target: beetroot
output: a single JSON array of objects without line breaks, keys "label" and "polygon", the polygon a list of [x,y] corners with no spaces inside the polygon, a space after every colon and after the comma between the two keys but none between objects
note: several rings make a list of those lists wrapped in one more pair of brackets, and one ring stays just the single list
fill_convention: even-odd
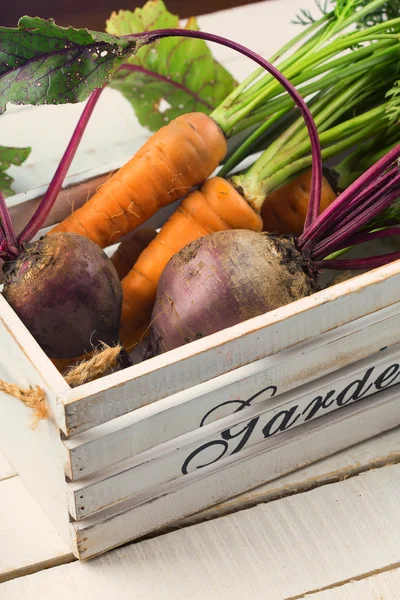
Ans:
[{"label": "beetroot", "polygon": [[[400,145],[397,145],[379,160],[340,195],[317,218],[313,217],[299,237],[234,230],[215,233],[204,237],[188,245],[172,258],[161,275],[156,302],[152,315],[151,342],[153,354],[167,351],[288,303],[314,292],[317,272],[325,268],[348,270],[375,268],[400,258],[400,251],[370,257],[343,259],[331,255],[349,247],[376,239],[400,234],[400,225],[377,228],[372,221],[400,196],[400,174],[397,162],[400,157]],[[314,194],[310,200],[307,215],[313,214],[319,207],[319,197]]]},{"label": "beetroot", "polygon": [[122,289],[116,270],[107,256],[95,243],[80,235],[71,233],[58,233],[27,245],[15,260],[6,262],[3,267],[5,277],[3,295],[46,353],[50,358],[74,358],[92,350],[100,341],[113,346],[118,342],[118,333],[122,302]]},{"label": "beetroot", "polygon": [[282,306],[315,291],[315,277],[307,262],[296,249],[290,236],[279,236],[245,230],[228,230],[211,234],[189,244],[172,258],[163,272],[159,282],[157,297],[152,316],[151,343],[155,353],[164,352]]}]

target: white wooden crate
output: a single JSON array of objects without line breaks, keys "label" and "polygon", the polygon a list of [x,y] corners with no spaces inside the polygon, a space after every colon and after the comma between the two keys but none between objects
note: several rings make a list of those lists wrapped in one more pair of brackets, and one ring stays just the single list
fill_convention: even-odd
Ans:
[{"label": "white wooden crate", "polygon": [[[1,396],[4,419],[0,424],[1,444],[13,465],[69,543],[73,553],[84,559],[141,536],[246,491],[381,432],[400,425],[398,404],[400,365],[400,263],[396,262],[326,289],[294,303],[145,362],[71,390],[5,301],[0,296],[0,377],[24,387],[39,383],[46,391],[52,414],[51,422],[42,422],[37,430],[30,429],[31,412],[13,398]],[[69,205],[59,201],[58,210],[61,216]],[[24,207],[23,203],[15,206],[16,214]]]},{"label": "white wooden crate", "polygon": [[[40,424],[37,430],[30,429],[32,414],[16,400],[1,394],[0,444],[11,462],[77,556],[86,559],[221,502],[400,424],[400,410],[398,406],[400,363],[400,261],[319,292],[294,303],[92,383],[71,390],[2,297],[0,301],[0,378],[24,386],[39,384],[46,390],[52,420]],[[89,161],[85,173],[76,172],[70,180],[71,187],[62,193],[47,222],[47,227],[63,218],[71,209],[85,201],[88,195],[122,160],[109,164],[104,160]],[[16,229],[21,229],[37,203],[43,188],[20,193],[9,201]],[[152,218],[152,226],[160,226],[174,207],[170,207]],[[245,9],[257,14],[279,3],[264,2]],[[20,123],[29,108],[8,115],[8,125],[16,115]],[[275,48],[266,48],[263,53],[268,56]],[[288,9],[288,0],[281,1]]]}]

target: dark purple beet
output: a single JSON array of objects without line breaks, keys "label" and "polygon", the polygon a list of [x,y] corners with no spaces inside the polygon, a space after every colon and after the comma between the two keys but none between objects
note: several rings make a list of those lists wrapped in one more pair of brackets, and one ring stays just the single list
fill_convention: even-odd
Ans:
[{"label": "dark purple beet", "polygon": [[73,358],[93,349],[100,341],[113,346],[118,342],[118,334],[122,304],[122,291],[120,281],[113,265],[104,252],[92,241],[80,235],[72,233],[58,233],[43,238],[27,246],[17,260],[4,263],[3,270],[5,275],[3,295],[49,357],[54,358]]},{"label": "dark purple beet", "polygon": [[243,230],[231,230],[211,234],[189,244],[172,258],[164,270],[159,282],[156,302],[152,313],[151,340],[153,351],[157,354],[167,351],[272,310],[305,296],[315,291],[315,279],[304,259],[295,247],[292,238]]}]

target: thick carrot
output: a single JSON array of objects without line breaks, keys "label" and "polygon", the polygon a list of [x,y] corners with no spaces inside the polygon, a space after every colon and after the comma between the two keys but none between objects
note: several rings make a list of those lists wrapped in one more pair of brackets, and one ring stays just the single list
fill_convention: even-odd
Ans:
[{"label": "thick carrot", "polygon": [[[300,236],[303,231],[310,196],[311,184],[311,169],[301,174],[297,177],[276,190],[268,194],[264,202],[261,210],[261,214],[263,221],[263,231],[282,233],[289,233]],[[322,182],[320,209],[320,214],[337,197],[331,186],[324,176]]]},{"label": "thick carrot", "polygon": [[262,228],[262,220],[229,182],[219,177],[215,177],[206,181],[201,188],[189,194],[162,227],[158,235],[141,254],[132,270],[122,281],[124,300],[122,312],[120,336],[123,343],[128,348],[138,342],[148,327],[156,295],[159,278],[170,258],[191,241],[216,231],[232,229],[249,229],[260,232]]},{"label": "thick carrot", "polygon": [[116,269],[120,279],[123,279],[130,271],[136,262],[144,248],[156,237],[157,233],[154,229],[147,229],[143,228],[135,231],[127,237],[123,239],[115,252],[111,255],[110,259]]},{"label": "thick carrot", "polygon": [[193,187],[201,183],[213,172],[225,155],[227,150],[226,140],[222,131],[213,119],[202,113],[189,113],[180,116],[155,133],[134,156],[105,183],[99,189],[89,201],[53,229],[50,233],[65,231],[73,232],[86,236],[104,248],[116,242],[123,236],[136,228],[158,211],[162,207],[171,203],[185,195]]}]

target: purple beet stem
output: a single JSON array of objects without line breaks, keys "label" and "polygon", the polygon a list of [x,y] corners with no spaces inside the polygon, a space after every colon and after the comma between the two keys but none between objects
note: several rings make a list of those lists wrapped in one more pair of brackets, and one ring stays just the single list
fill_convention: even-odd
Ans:
[{"label": "purple beet stem", "polygon": [[[357,197],[350,202],[343,209],[340,221],[336,223],[333,227],[329,228],[329,233],[330,235],[336,232],[349,223],[365,209],[364,205],[358,206],[358,209],[353,209],[353,205],[359,199]],[[394,167],[389,170],[379,179],[363,189],[362,193],[365,198],[373,191],[380,191],[388,182],[392,182],[393,177],[398,173],[397,167]],[[371,205],[371,197],[366,204]]]},{"label": "purple beet stem", "polygon": [[[299,237],[297,245],[302,252],[311,250],[324,236],[331,226],[335,225],[341,217],[341,213],[345,210],[346,207],[351,201],[353,210],[362,204],[365,199],[362,193],[370,184],[377,184],[376,180],[400,157],[400,145],[397,145],[369,169],[352,184],[326,209],[315,220],[308,230]],[[355,220],[357,225],[357,229],[360,229],[369,222],[365,220],[365,216],[363,213]],[[337,244],[345,241],[345,233],[341,239],[337,239]]]},{"label": "purple beet stem", "polygon": [[0,243],[6,243],[6,251],[10,256],[14,257],[18,255],[18,246],[16,237],[10,214],[4,197],[0,189],[0,217],[1,227],[3,235],[1,236]]},{"label": "purple beet stem", "polygon": [[167,29],[163,30],[155,30],[148,32],[124,36],[131,39],[139,39],[145,45],[165,37],[181,37],[198,38],[223,45],[236,51],[253,60],[272,75],[284,88],[292,98],[300,110],[306,123],[311,143],[312,163],[312,169],[311,188],[309,204],[305,224],[305,230],[306,232],[317,217],[319,210],[321,194],[322,178],[322,159],[320,146],[317,129],[310,111],[307,105],[302,97],[293,85],[270,63],[256,53],[240,44],[220,36],[203,32],[181,29]]},{"label": "purple beet stem", "polygon": [[327,260],[316,261],[312,263],[316,268],[327,269],[354,270],[372,269],[380,267],[396,260],[400,259],[400,251],[392,253],[386,254],[369,258],[351,259]]},{"label": "purple beet stem", "polygon": [[393,189],[393,186],[400,184],[400,175],[397,175],[394,181],[387,184],[384,189],[378,191],[372,195],[369,202],[370,206],[366,207],[362,215],[346,225],[338,231],[321,242],[315,245],[312,252],[313,259],[320,258],[327,256],[341,247],[349,245],[348,241],[349,237],[361,228],[358,224],[359,218],[363,219],[363,225],[370,222],[380,213],[394,202],[398,198],[400,193],[399,189]]},{"label": "purple beet stem", "polygon": [[69,143],[45,194],[38,207],[35,213],[18,237],[18,245],[28,242],[34,237],[41,227],[53,206],[57,196],[60,191],[66,175],[69,169],[85,130],[94,108],[104,88],[99,88],[93,91],[87,102]]},{"label": "purple beet stem", "polygon": [[[392,227],[388,227],[384,229],[369,232],[365,231],[360,232],[348,237],[346,240],[346,245],[342,247],[344,247],[356,245],[361,243],[368,242],[373,240],[400,234],[400,226],[396,226]],[[337,248],[338,250],[341,248]]]}]

